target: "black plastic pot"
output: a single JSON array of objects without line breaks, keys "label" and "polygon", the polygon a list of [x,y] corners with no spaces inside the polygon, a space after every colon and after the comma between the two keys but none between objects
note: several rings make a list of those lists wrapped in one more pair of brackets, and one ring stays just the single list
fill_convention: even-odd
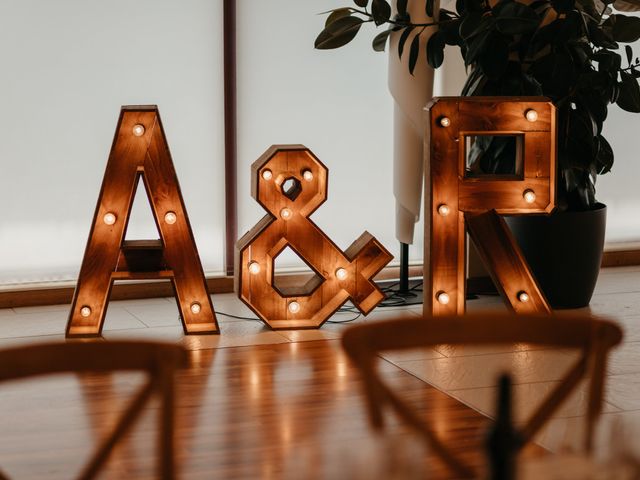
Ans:
[{"label": "black plastic pot", "polygon": [[601,264],[606,224],[606,206],[598,203],[593,210],[580,212],[558,212],[548,216],[521,216],[505,217],[506,221],[513,233],[542,290],[553,308],[580,308],[588,305],[594,291]]}]

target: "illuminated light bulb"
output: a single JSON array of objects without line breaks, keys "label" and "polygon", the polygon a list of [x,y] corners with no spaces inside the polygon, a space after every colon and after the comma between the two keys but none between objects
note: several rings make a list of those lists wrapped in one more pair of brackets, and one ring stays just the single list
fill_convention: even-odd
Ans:
[{"label": "illuminated light bulb", "polygon": [[190,309],[193,314],[199,314],[201,311],[201,305],[197,302],[195,302],[190,305]]},{"label": "illuminated light bulb", "polygon": [[520,291],[517,296],[519,301],[523,303],[525,303],[529,301],[530,299],[529,294],[524,291]]},{"label": "illuminated light bulb", "polygon": [[280,211],[280,215],[282,219],[287,220],[293,216],[292,211],[288,208],[285,207]]},{"label": "illuminated light bulb", "polygon": [[257,274],[260,272],[261,268],[259,263],[255,261],[251,261],[248,265],[248,269],[251,274]]},{"label": "illuminated light bulb", "polygon": [[347,278],[348,274],[347,270],[343,268],[338,268],[335,272],[336,277],[340,280],[343,280]]},{"label": "illuminated light bulb", "polygon": [[177,219],[177,215],[172,211],[165,213],[164,219],[166,223],[171,225],[176,223]]},{"label": "illuminated light bulb", "polygon": [[135,124],[132,130],[134,135],[138,137],[141,137],[145,132],[145,128],[144,126],[140,124]]},{"label": "illuminated light bulb", "polygon": [[443,216],[447,216],[450,212],[451,210],[449,206],[445,204],[442,204],[438,206],[438,210],[439,215]]},{"label": "illuminated light bulb", "polygon": [[441,291],[436,294],[436,298],[439,303],[443,305],[447,305],[450,301],[450,295],[445,292]]},{"label": "illuminated light bulb", "polygon": [[451,124],[451,120],[447,117],[444,117],[440,118],[439,122],[442,127],[449,127]]},{"label": "illuminated light bulb", "polygon": [[304,170],[302,173],[303,179],[309,182],[313,180],[313,173],[309,170]]},{"label": "illuminated light bulb", "polygon": [[115,214],[111,212],[109,212],[104,215],[103,220],[106,225],[114,225],[116,222],[117,218]]},{"label": "illuminated light bulb", "polygon": [[88,306],[83,306],[80,310],[80,315],[85,318],[90,316],[92,312],[91,308]]},{"label": "illuminated light bulb", "polygon": [[265,180],[271,180],[273,176],[272,171],[268,169],[265,169],[262,173],[262,178]]},{"label": "illuminated light bulb", "polygon": [[536,195],[534,191],[529,189],[528,189],[523,192],[523,197],[526,203],[533,204],[536,200]]},{"label": "illuminated light bulb", "polygon": [[294,314],[299,312],[301,307],[299,303],[295,301],[291,301],[290,303],[289,301],[288,308],[289,312],[294,313]]},{"label": "illuminated light bulb", "polygon": [[526,109],[525,116],[526,118],[529,122],[533,122],[537,121],[538,117],[538,112],[532,109],[528,109],[527,111]]}]

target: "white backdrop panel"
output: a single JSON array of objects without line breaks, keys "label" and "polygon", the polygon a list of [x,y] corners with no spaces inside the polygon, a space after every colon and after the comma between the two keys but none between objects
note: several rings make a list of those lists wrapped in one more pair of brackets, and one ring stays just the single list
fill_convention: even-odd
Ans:
[{"label": "white backdrop panel", "polygon": [[[295,0],[238,0],[238,108],[239,124],[238,157],[239,234],[243,233],[254,225],[265,213],[250,196],[250,166],[271,144],[300,143],[310,148],[329,169],[329,194],[327,202],[311,217],[343,250],[365,230],[371,231],[398,259],[398,243],[395,238],[394,201],[392,190],[392,102],[387,86],[387,56],[371,50],[372,29],[365,26],[354,42],[338,50],[318,51],[313,49],[314,39],[323,27],[326,16],[319,13],[345,4],[344,0],[303,1]],[[422,260],[422,236],[418,234],[411,252],[411,260]]]},{"label": "white backdrop panel", "polygon": [[[205,271],[221,272],[223,268],[224,217],[223,140],[222,3],[205,0],[174,1],[170,0],[25,0],[17,1],[1,0],[0,5],[0,55],[3,73],[0,77],[0,196],[3,212],[0,221],[0,285],[75,279],[80,265],[121,104],[158,104]],[[155,230],[146,206],[137,201],[128,237],[154,236]]]}]

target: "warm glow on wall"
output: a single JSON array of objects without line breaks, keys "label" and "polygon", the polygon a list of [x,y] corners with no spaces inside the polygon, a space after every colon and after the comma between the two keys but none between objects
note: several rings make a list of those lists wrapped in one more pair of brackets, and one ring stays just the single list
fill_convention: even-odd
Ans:
[{"label": "warm glow on wall", "polygon": [[[549,307],[507,226],[499,214],[535,214],[550,213],[555,207],[556,139],[555,107],[547,98],[521,98],[514,101],[499,97],[452,97],[434,99],[429,110],[430,166],[427,172],[430,195],[426,196],[425,249],[425,281],[424,310],[426,315],[451,315],[464,313],[466,284],[466,235],[468,231],[503,297],[513,310],[520,313],[535,313],[550,312]],[[467,171],[468,147],[481,136],[513,136],[516,149],[513,175],[485,175]]]},{"label": "warm glow on wall", "polygon": [[[349,299],[363,313],[367,315],[385,296],[371,280],[393,257],[370,233],[365,232],[343,253],[309,217],[327,199],[327,168],[303,145],[272,146],[252,166],[252,195],[268,213],[255,227],[244,235],[237,243],[236,280],[236,291],[241,299],[268,325],[274,329],[315,328],[320,326],[341,306]],[[274,259],[288,246],[296,252],[316,273],[316,277],[303,285],[276,288],[274,270]]]},{"label": "warm glow on wall", "polygon": [[[123,107],[121,112],[111,153],[109,158],[71,308],[67,329],[67,337],[99,336],[102,330],[112,284],[116,280],[165,279],[173,283],[185,333],[218,333],[218,327],[173,164],[156,106],[143,107]],[[143,179],[161,236],[161,240],[140,240],[128,241],[124,238],[139,177]]]}]

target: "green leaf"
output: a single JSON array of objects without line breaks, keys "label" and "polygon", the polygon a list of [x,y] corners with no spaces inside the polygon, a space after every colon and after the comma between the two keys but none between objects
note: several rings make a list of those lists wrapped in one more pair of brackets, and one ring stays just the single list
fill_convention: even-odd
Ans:
[{"label": "green leaf", "polygon": [[483,33],[490,29],[493,25],[493,18],[489,16],[482,16],[482,14],[475,12],[471,12],[465,16],[460,26],[460,35],[463,39],[468,41],[474,37]]},{"label": "green leaf", "polygon": [[469,65],[473,64],[484,51],[486,42],[492,31],[486,30],[473,37],[472,36],[473,40],[467,42],[468,46],[465,57],[465,65]]},{"label": "green leaf", "polygon": [[329,25],[319,34],[315,41],[315,49],[333,49],[341,47],[350,42],[357,34],[363,22],[361,18],[350,16],[340,18]]},{"label": "green leaf", "polygon": [[603,26],[611,29],[611,34],[615,42],[631,43],[639,39],[640,39],[640,18],[617,14],[611,15],[604,23]]},{"label": "green leaf", "polygon": [[407,14],[407,6],[408,0],[397,0],[397,9],[398,15],[402,16]]},{"label": "green leaf", "polygon": [[433,17],[434,13],[434,0],[426,0],[425,5],[425,10],[428,17]]},{"label": "green leaf", "polygon": [[339,19],[350,15],[352,13],[351,12],[350,8],[340,8],[331,12],[331,13],[327,18],[325,22],[325,27],[329,26],[332,23]]},{"label": "green leaf", "polygon": [[613,150],[611,146],[607,140],[602,135],[598,135],[596,138],[598,146],[598,152],[596,160],[596,166],[597,174],[604,174],[609,173],[613,165],[614,159],[614,155]]},{"label": "green leaf", "polygon": [[412,76],[416,65],[419,53],[420,41],[420,34],[416,34],[413,39],[410,47],[409,60],[409,71]]},{"label": "green leaf", "polygon": [[540,18],[536,12],[530,7],[514,1],[503,1],[494,8],[494,14],[496,17],[496,27],[498,31],[504,34],[511,35],[524,34],[532,32],[536,30],[540,22]]},{"label": "green leaf", "polygon": [[384,0],[372,0],[371,12],[376,25],[380,25],[387,22],[390,18],[391,14],[391,8],[389,4]]},{"label": "green leaf", "polygon": [[403,53],[404,47],[405,44],[414,27],[406,27],[402,33],[399,39],[398,46],[398,54],[399,58],[401,58]]},{"label": "green leaf", "polygon": [[492,79],[497,79],[506,71],[508,62],[509,50],[509,45],[506,39],[501,35],[493,32],[487,39],[484,51],[480,54],[478,62],[485,74]]},{"label": "green leaf", "polygon": [[358,6],[364,8],[367,6],[368,2],[368,0],[354,0],[354,3]]},{"label": "green leaf", "polygon": [[640,88],[637,81],[634,76],[625,72],[621,72],[620,93],[616,102],[619,107],[626,111],[634,113],[640,113]]},{"label": "green leaf", "polygon": [[427,43],[426,49],[427,61],[429,65],[433,68],[437,68],[441,66],[443,62],[444,58],[444,53],[445,43],[444,36],[439,32],[435,32],[429,39]]},{"label": "green leaf", "polygon": [[373,40],[372,44],[374,51],[381,52],[385,50],[386,43],[389,36],[392,31],[393,30],[389,29],[379,33]]}]

